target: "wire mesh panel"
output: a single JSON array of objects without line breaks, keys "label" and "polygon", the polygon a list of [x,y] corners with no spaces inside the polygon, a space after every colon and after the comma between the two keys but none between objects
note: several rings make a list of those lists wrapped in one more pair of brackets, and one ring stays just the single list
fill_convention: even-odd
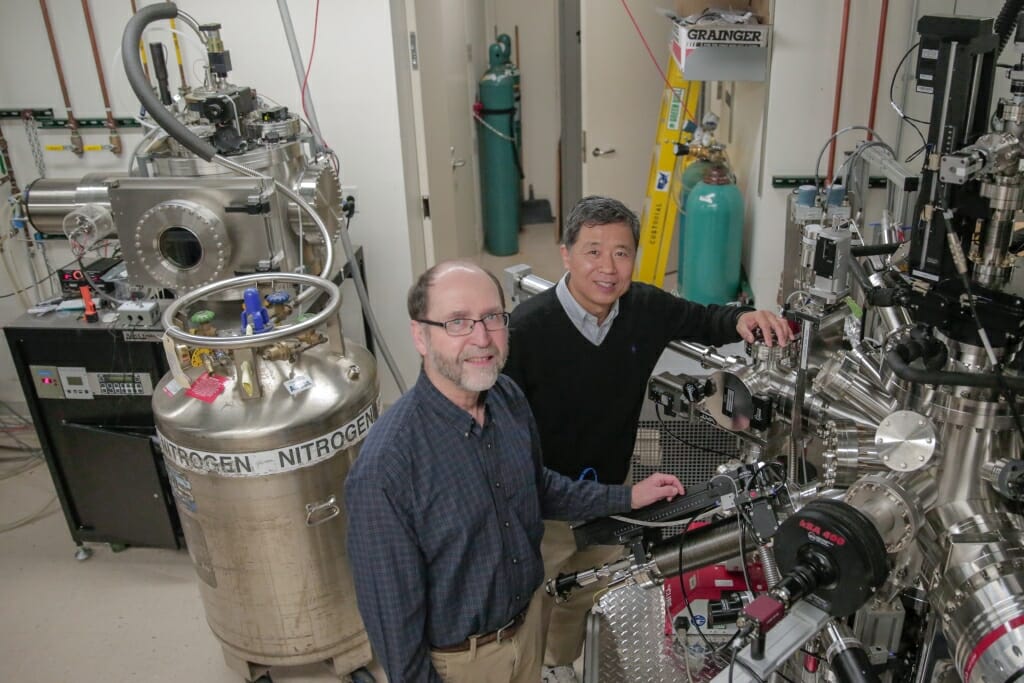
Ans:
[{"label": "wire mesh panel", "polygon": [[633,481],[639,481],[657,471],[673,474],[686,486],[706,482],[715,474],[717,466],[738,455],[739,439],[735,434],[701,421],[690,422],[676,419],[644,419],[643,415],[639,424],[633,457]]}]

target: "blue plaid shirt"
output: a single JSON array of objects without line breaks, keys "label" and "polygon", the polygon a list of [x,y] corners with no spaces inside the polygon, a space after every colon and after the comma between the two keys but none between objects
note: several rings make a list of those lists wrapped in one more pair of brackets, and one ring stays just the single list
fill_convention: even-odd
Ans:
[{"label": "blue plaid shirt", "polygon": [[527,402],[516,384],[503,375],[485,397],[485,423],[482,428],[468,413],[447,400],[421,371],[417,384],[374,424],[347,479],[344,498],[348,514],[348,554],[353,570],[358,604],[374,651],[392,683],[442,680],[430,663],[429,648],[460,644],[470,636],[497,630],[525,609],[544,578],[540,549],[544,518],[571,520],[621,513],[630,509],[630,488],[571,480],[542,466],[538,432]]}]

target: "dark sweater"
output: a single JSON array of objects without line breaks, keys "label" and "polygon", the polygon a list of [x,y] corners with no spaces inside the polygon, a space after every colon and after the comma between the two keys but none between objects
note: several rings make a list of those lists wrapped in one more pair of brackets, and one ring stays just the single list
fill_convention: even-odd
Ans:
[{"label": "dark sweater", "polygon": [[514,308],[511,318],[510,355],[504,372],[518,383],[528,399],[539,428],[545,466],[576,479],[589,467],[594,469],[600,482],[622,484],[628,472],[647,382],[667,343],[677,339],[719,345],[740,340],[736,327],[738,316],[752,309],[694,304],[650,285],[634,283],[620,301],[619,312],[602,344],[595,346],[580,333],[564,311],[553,287]]}]

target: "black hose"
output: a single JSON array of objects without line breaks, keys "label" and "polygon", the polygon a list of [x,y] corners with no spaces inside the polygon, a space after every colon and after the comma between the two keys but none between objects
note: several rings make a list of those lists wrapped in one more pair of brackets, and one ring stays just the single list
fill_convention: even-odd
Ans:
[{"label": "black hose", "polygon": [[866,652],[862,647],[851,647],[836,654],[830,663],[838,678],[841,683],[879,683],[879,677],[874,671]]},{"label": "black hose", "polygon": [[[856,281],[860,286],[866,295],[875,288],[870,281],[862,263],[856,258],[849,259],[849,268]],[[858,254],[852,254],[856,257]]]},{"label": "black hose", "polygon": [[897,349],[893,349],[886,354],[886,360],[896,376],[907,381],[927,384],[951,386],[966,386],[1001,390],[1004,385],[1015,391],[1024,391],[1024,378],[1005,376],[1000,377],[993,374],[972,373],[928,370],[913,368],[903,358]]},{"label": "black hose", "polygon": [[139,42],[146,27],[152,22],[164,19],[172,19],[178,16],[178,7],[172,2],[159,2],[139,9],[128,22],[122,37],[121,52],[127,79],[135,95],[156,122],[172,137],[198,156],[207,161],[212,160],[217,154],[217,149],[194,134],[168,111],[153,92],[143,69],[138,49]]},{"label": "black hose", "polygon": [[999,37],[998,49],[996,53],[997,60],[1000,54],[1001,55],[1013,32],[1021,9],[1024,8],[1024,0],[1007,0],[1004,4],[997,17],[994,24],[994,32]]},{"label": "black hose", "polygon": [[852,256],[857,257],[863,257],[881,255],[889,255],[895,252],[901,245],[901,243],[887,243],[887,244],[852,246],[850,251]]}]

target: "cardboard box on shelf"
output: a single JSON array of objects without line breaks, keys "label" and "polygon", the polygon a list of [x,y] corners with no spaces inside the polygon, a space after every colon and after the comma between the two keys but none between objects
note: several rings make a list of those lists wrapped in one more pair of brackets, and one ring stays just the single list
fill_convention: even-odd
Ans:
[{"label": "cardboard box on shelf", "polygon": [[[677,20],[674,27],[672,50],[675,60],[687,79],[709,81],[764,81],[767,76],[768,48],[771,36],[771,25],[767,23],[749,24],[734,24],[726,22],[702,22],[698,24],[687,24]],[[768,0],[677,0],[676,8],[680,18],[702,13],[706,9],[727,9],[752,12],[764,22],[768,19]]]},{"label": "cardboard box on shelf", "polygon": [[770,0],[676,0],[675,11],[677,16],[684,17],[702,13],[706,9],[726,9],[738,11],[751,11],[759,18],[760,23],[767,24],[771,23],[770,10]]}]

